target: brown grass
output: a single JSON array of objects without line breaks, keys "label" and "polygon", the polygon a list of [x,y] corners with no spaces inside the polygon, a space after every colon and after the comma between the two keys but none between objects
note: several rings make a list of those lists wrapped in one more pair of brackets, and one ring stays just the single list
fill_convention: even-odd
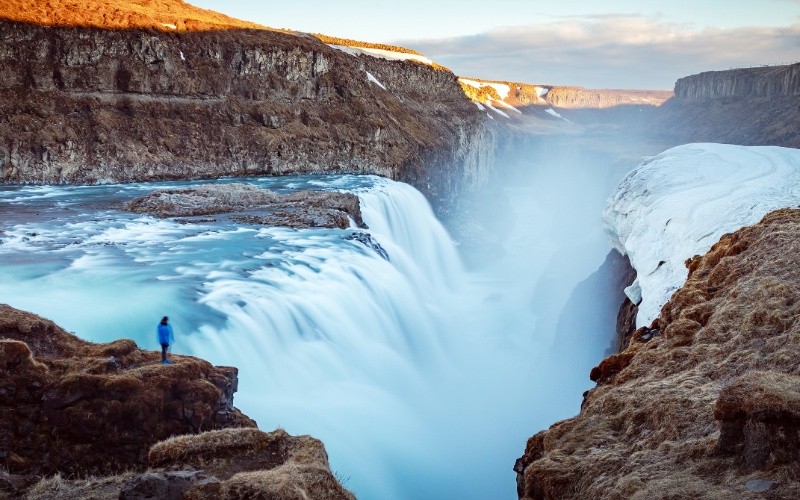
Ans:
[{"label": "brown grass", "polygon": [[178,436],[160,442],[152,446],[149,452],[149,462],[152,467],[188,467],[201,468],[225,479],[239,472],[265,470],[271,469],[289,463],[328,467],[327,455],[321,442],[309,436],[291,436],[282,429],[267,433],[256,429],[228,429],[206,432],[195,435]]},{"label": "brown grass", "polygon": [[[89,27],[112,29],[124,29],[145,28],[163,31],[199,31],[215,29],[245,28],[252,29],[272,29],[255,23],[240,20],[209,10],[198,8],[179,0],[82,0],[78,3],[74,0],[15,0],[0,3],[0,19],[50,26]],[[174,25],[175,29],[164,25]]]},{"label": "brown grass", "polygon": [[59,474],[42,479],[26,492],[25,496],[26,500],[46,500],[83,499],[106,499],[117,498],[124,483],[135,476],[131,473],[121,474],[121,475],[105,477],[91,477],[83,479],[65,479]]},{"label": "brown grass", "polygon": [[580,414],[532,437],[520,462],[520,497],[533,498],[757,498],[761,496],[744,486],[749,479],[760,478],[776,481],[770,498],[796,498],[800,488],[800,455],[800,361],[800,210],[786,210],[770,213],[759,224],[725,236],[705,255],[688,261],[691,273],[684,287],[675,293],[652,326],[661,332],[650,340],[637,334],[627,349],[598,366],[600,385],[588,393]]},{"label": "brown grass", "polygon": [[352,500],[356,498],[341,486],[328,468],[312,465],[303,465],[289,464],[271,470],[239,473],[222,484],[222,496],[227,499],[272,498],[284,500],[306,500],[311,499]]}]

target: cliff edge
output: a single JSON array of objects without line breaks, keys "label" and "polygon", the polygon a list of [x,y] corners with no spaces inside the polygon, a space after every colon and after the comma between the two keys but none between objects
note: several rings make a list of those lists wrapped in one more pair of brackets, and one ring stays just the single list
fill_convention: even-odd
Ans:
[{"label": "cliff edge", "polygon": [[791,65],[758,67],[706,72],[678,79],[675,86],[675,96],[663,105],[649,128],[655,135],[675,142],[721,142],[745,145],[773,145],[800,148],[800,132],[797,125],[800,121],[800,62]]},{"label": "cliff edge", "polygon": [[796,360],[800,347],[800,210],[785,209],[770,213],[757,224],[724,236],[706,255],[688,260],[689,278],[671,298],[650,328],[640,328],[625,350],[604,360],[590,375],[599,385],[587,393],[579,414],[529,438],[524,454],[516,463],[519,498],[797,498],[800,493],[800,366]]},{"label": "cliff edge", "polygon": [[191,7],[177,1],[159,0],[165,9],[146,9],[137,3],[95,2],[96,9],[72,10],[67,2],[56,2],[51,10],[43,0],[24,2],[31,9],[47,10],[47,16],[23,15],[7,6],[0,15],[0,183],[96,183],[325,172],[372,173],[411,183],[426,194],[439,210],[455,200],[465,178],[474,179],[485,158],[472,152],[489,138],[483,118],[465,96],[451,72],[416,62],[350,54],[329,46],[313,35],[268,29],[204,11],[181,14]]},{"label": "cliff edge", "polygon": [[308,436],[291,436],[281,429],[268,433],[255,429],[256,423],[232,405],[238,381],[236,368],[214,366],[195,357],[172,355],[173,365],[161,365],[159,352],[141,350],[129,339],[101,345],[83,341],[43,318],[0,304],[0,497],[53,498],[250,498],[255,497],[352,499],[353,495],[341,486],[330,470],[323,443]]},{"label": "cliff edge", "polygon": [[60,328],[54,322],[0,304],[0,414],[0,455],[7,470],[19,474],[87,473],[106,474],[140,466],[145,463],[150,445],[170,436],[231,427],[255,427],[256,423],[233,406],[233,395],[238,385],[237,368],[215,367],[206,361],[186,356],[174,356],[175,365],[161,365],[159,352],[140,350],[132,340],[121,340],[107,344],[95,344],[81,340]]}]

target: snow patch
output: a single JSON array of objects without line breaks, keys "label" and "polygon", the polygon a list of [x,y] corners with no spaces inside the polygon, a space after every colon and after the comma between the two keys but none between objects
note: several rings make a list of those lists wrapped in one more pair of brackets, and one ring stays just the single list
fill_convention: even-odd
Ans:
[{"label": "snow patch", "polygon": [[476,101],[473,100],[472,102],[476,105],[479,110],[485,110],[486,108],[480,102]]},{"label": "snow patch", "polygon": [[373,57],[389,60],[409,60],[428,65],[433,65],[433,61],[424,56],[417,54],[413,54],[374,48],[345,46],[341,45],[329,44],[329,46],[353,56],[367,55]]},{"label": "snow patch", "polygon": [[510,119],[510,116],[506,113],[496,108],[492,105],[491,100],[485,103],[485,105],[498,114]]},{"label": "snow patch", "polygon": [[549,108],[545,110],[545,112],[555,117],[559,118],[564,119],[561,115],[551,108]]},{"label": "snow patch", "polygon": [[499,101],[494,99],[490,99],[488,100],[496,105],[515,112],[519,114],[523,114],[520,110],[513,106],[503,101]]},{"label": "snow patch", "polygon": [[167,28],[175,30],[177,29],[177,25],[169,23],[160,23],[162,26]]},{"label": "snow patch", "polygon": [[551,89],[543,87],[537,87],[539,86],[535,87],[535,88],[537,95],[540,99],[545,97],[549,91]]},{"label": "snow patch", "polygon": [[180,59],[183,61],[187,60],[186,59],[185,56],[183,52],[179,50]]},{"label": "snow patch", "polygon": [[384,90],[386,90],[386,87],[373,75],[368,71],[366,71],[366,73],[368,81],[375,83],[377,85]]},{"label": "snow patch", "polygon": [[688,274],[685,261],[693,256],[705,254],[722,235],[756,223],[766,214],[779,208],[794,207],[800,205],[800,150],[770,146],[740,146],[717,144],[688,144],[670,149],[644,162],[626,176],[608,201],[603,216],[604,226],[616,249],[628,257],[637,273],[637,280],[626,292],[632,301],[641,293],[636,327],[647,326],[655,319],[674,291],[683,286]]},{"label": "snow patch", "polygon": [[488,86],[494,88],[497,92],[501,99],[506,99],[510,91],[510,86],[506,84],[499,83],[487,82],[463,78],[459,78],[460,82],[472,87],[480,89],[482,87]]}]

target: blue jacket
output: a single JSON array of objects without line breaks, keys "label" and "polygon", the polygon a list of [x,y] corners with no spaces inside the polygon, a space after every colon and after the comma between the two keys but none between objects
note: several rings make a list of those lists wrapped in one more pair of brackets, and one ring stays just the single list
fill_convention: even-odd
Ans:
[{"label": "blue jacket", "polygon": [[172,328],[170,324],[164,325],[159,323],[157,327],[157,339],[159,344],[166,344],[171,345],[174,341],[174,337]]}]

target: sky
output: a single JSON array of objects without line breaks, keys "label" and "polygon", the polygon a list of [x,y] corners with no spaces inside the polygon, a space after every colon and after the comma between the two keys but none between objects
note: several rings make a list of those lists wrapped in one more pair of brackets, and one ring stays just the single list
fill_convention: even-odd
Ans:
[{"label": "sky", "polygon": [[278,2],[247,0],[188,0],[194,5],[269,26],[375,42],[397,44],[414,49],[463,76],[544,84],[577,85],[593,88],[671,89],[678,78],[703,71],[800,61],[800,0],[561,0],[556,2],[539,0],[498,0],[479,2],[444,0],[366,1],[297,0]]}]

